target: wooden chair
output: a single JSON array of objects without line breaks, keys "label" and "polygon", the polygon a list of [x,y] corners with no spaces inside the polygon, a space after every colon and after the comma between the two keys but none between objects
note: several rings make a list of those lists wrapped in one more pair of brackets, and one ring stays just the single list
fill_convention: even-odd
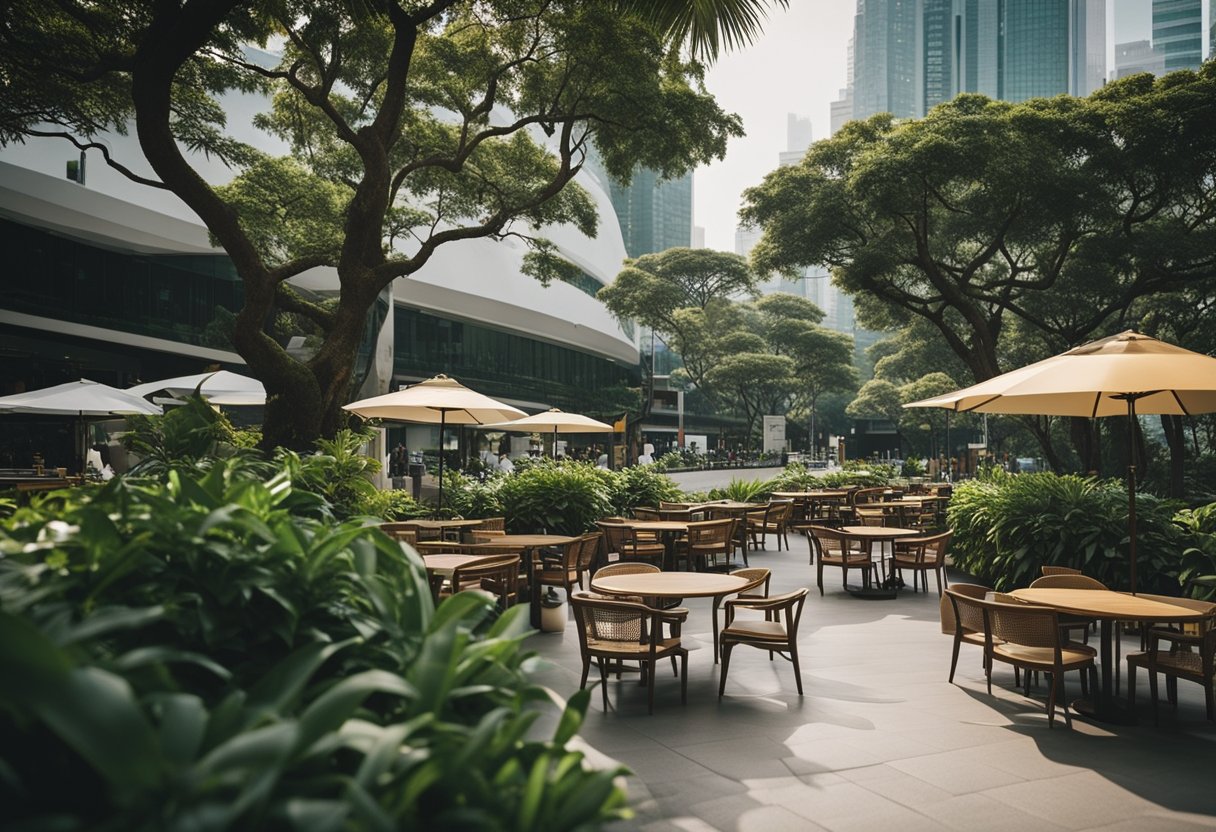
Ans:
[{"label": "wooden chair", "polygon": [[[600,670],[604,710],[609,710],[607,688],[609,664],[630,661],[639,661],[648,690],[648,713],[653,714],[656,667],[659,660],[668,657],[680,659],[681,699],[686,704],[687,684],[687,651],[680,643],[679,625],[687,619],[688,609],[657,609],[638,602],[606,598],[589,593],[576,592],[569,598],[574,611],[579,636],[582,667],[580,689],[585,689],[592,660]],[[670,636],[663,638],[663,624],[671,626]]]},{"label": "wooden chair", "polygon": [[788,533],[788,525],[791,517],[793,506],[790,501],[770,501],[761,517],[756,518],[749,512],[748,517],[747,531],[751,539],[753,549],[767,549],[766,538],[768,534],[775,534],[777,538],[778,552],[784,540],[786,550],[789,550]]},{"label": "wooden chair", "polygon": [[652,507],[634,507],[632,511],[634,519],[646,521],[659,521],[662,519],[660,511]]},{"label": "wooden chair", "polygon": [[579,589],[583,589],[583,575],[590,567],[599,548],[602,532],[587,533],[563,546],[558,557],[544,557],[536,564],[534,576],[534,586],[562,586],[570,597],[576,584]]},{"label": "wooden chair", "polygon": [[1080,570],[1069,567],[1049,565],[1041,565],[1041,576],[1071,575],[1079,575],[1083,574]]},{"label": "wooden chair", "polygon": [[686,537],[677,546],[677,568],[681,560],[687,560],[689,570],[702,571],[717,566],[715,561],[718,556],[724,557],[724,568],[729,568],[732,555],[735,547],[734,530],[736,522],[734,517],[693,523],[689,523]]},{"label": "wooden chair", "polygon": [[1065,691],[1064,672],[1075,670],[1093,677],[1093,688],[1097,686],[1093,649],[1063,641],[1057,611],[1052,608],[1022,603],[1012,596],[993,593],[990,600],[976,600],[983,610],[985,626],[986,675],[988,691],[991,695],[992,662],[997,661],[1009,664],[1026,672],[1043,672],[1050,675],[1050,685],[1046,707],[1050,727],[1054,726],[1055,706],[1058,701],[1063,707],[1066,725],[1071,727],[1071,718]]},{"label": "wooden chair", "polygon": [[748,554],[748,539],[746,529],[746,517],[742,517],[732,510],[716,509],[711,507],[707,512],[707,519],[711,521],[734,520],[732,535],[732,555],[735,548],[742,553],[744,565],[749,567]]},{"label": "wooden chair", "polygon": [[[1084,575],[1079,571],[1068,567],[1042,566],[1043,576],[1031,582],[1031,588],[1055,588],[1092,590],[1107,589],[1106,585],[1097,580]],[[1081,631],[1083,643],[1088,643],[1089,632],[1096,628],[1096,620],[1087,617],[1067,614],[1060,614],[1061,628],[1069,638],[1074,631]],[[1121,629],[1116,625],[1115,630],[1116,662],[1115,669],[1115,685],[1117,690],[1119,686],[1121,646]]]},{"label": "wooden chair", "polygon": [[[805,587],[792,592],[766,598],[736,598],[726,601],[726,625],[721,634],[721,663],[719,697],[724,694],[731,653],[736,644],[745,644],[769,651],[771,657],[777,653],[792,662],[798,694],[803,695],[797,644],[798,627],[808,591]],[[743,608],[765,612],[764,620],[735,619],[736,611]]]},{"label": "wooden chair", "polygon": [[619,523],[599,521],[597,524],[602,532],[608,561],[612,561],[611,555],[616,554],[619,561],[641,561],[651,563],[662,563],[666,549],[662,543],[642,541],[632,528]]},{"label": "wooden chair", "polygon": [[[952,658],[948,678],[948,683],[953,683],[961,644],[966,643],[985,648],[984,619],[982,607],[974,602],[983,600],[992,588],[980,585],[968,584],[957,584],[947,588],[940,602],[940,611],[942,632],[953,636]],[[982,666],[987,670],[987,655],[985,651]]]},{"label": "wooden chair", "polygon": [[940,534],[899,539],[895,541],[892,562],[892,570],[901,576],[904,569],[912,571],[914,593],[917,587],[917,574],[921,576],[925,591],[927,592],[927,576],[930,571],[934,572],[939,596],[942,596],[943,584],[948,587],[948,578],[944,575],[945,557],[953,532],[947,531]]},{"label": "wooden chair", "polygon": [[849,492],[847,505],[841,508],[842,521],[847,520],[853,520],[862,521],[856,509],[869,503],[882,501],[886,489],[882,487],[858,488]]},{"label": "wooden chair", "polygon": [[1199,684],[1204,689],[1207,720],[1216,722],[1216,605],[1208,601],[1140,594],[1141,597],[1173,604],[1204,613],[1208,616],[1198,622],[1189,622],[1183,627],[1155,626],[1147,629],[1146,650],[1128,654],[1128,705],[1135,706],[1136,668],[1148,670],[1155,725],[1159,721],[1157,673],[1165,675],[1167,697],[1172,706],[1177,706],[1177,681],[1181,679]]},{"label": "wooden chair", "polygon": [[380,530],[397,541],[414,545],[418,543],[418,536],[416,527],[410,524],[402,522],[386,522],[379,525]]},{"label": "wooden chair", "polygon": [[453,570],[450,585],[450,594],[463,591],[478,590],[491,594],[497,599],[501,609],[505,609],[519,601],[518,593],[521,556],[517,554],[487,557]]},{"label": "wooden chair", "polygon": [[869,587],[878,565],[874,563],[869,547],[857,538],[838,529],[818,526],[810,527],[812,547],[812,559],[817,562],[817,585],[822,597],[824,593],[823,584],[823,570],[826,565],[841,568],[843,573],[843,584],[847,587],[849,569],[859,569],[862,573],[864,586]]},{"label": "wooden chair", "polygon": [[[769,597],[769,586],[771,578],[771,570],[764,568],[742,568],[730,572],[731,575],[747,579],[750,582],[736,593],[736,598],[749,599],[763,599]],[[719,612],[724,596],[714,596],[712,608],[714,655],[715,664],[719,659]]]},{"label": "wooden chair", "polygon": [[475,535],[482,538],[505,535],[505,517],[483,518],[478,525],[462,530],[461,539],[464,543],[474,542]]}]

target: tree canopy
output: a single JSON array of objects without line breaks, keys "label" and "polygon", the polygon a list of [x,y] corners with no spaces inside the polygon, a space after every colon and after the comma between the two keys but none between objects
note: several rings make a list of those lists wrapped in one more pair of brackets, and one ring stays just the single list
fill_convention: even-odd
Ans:
[{"label": "tree canopy", "polygon": [[[233,344],[268,389],[265,443],[301,446],[340,427],[352,384],[356,350],[373,301],[396,278],[418,272],[440,246],[479,237],[521,237],[539,253],[551,253],[543,228],[565,222],[593,235],[597,218],[587,195],[571,183],[593,149],[610,175],[625,181],[639,164],[671,176],[723,155],[728,137],[741,134],[740,119],[723,111],[702,86],[704,67],[689,54],[710,54],[753,37],[767,3],[757,0],[664,3],[642,15],[631,2],[582,3],[571,0],[360,0],[311,0],[290,4],[259,0],[185,0],[179,3],[14,0],[0,9],[0,143],[58,136],[101,156],[133,180],[174,192],[198,215],[231,258],[244,284],[244,305],[233,324]],[[264,96],[267,104],[255,124],[289,143],[291,158],[274,158],[229,136],[221,96],[236,91]],[[268,324],[281,310],[304,316],[321,330],[321,346],[307,363],[296,362],[270,334]],[[341,294],[329,304],[304,298],[286,281],[318,265],[336,269]],[[103,135],[134,129],[144,159],[115,159]],[[206,181],[198,167],[200,153],[230,165],[236,176],[221,187]]]}]

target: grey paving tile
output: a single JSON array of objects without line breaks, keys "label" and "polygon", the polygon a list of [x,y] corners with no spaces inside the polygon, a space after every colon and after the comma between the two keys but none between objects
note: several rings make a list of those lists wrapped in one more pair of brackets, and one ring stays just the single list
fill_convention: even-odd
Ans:
[{"label": "grey paving tile", "polygon": [[1114,784],[1092,771],[1086,771],[1064,777],[1053,778],[1043,781],[1030,781],[990,789],[984,793],[993,799],[1025,812],[1071,829],[1081,829],[1122,821],[1129,817],[1147,813],[1156,807],[1152,803]]},{"label": "grey paving tile", "polygon": [[945,828],[959,830],[963,832],[1026,832],[1030,830],[1037,832],[1060,832],[1064,827],[1045,821],[1040,817],[1010,807],[983,794],[969,794],[954,797],[948,800],[927,804],[918,809],[921,813],[937,821]]}]

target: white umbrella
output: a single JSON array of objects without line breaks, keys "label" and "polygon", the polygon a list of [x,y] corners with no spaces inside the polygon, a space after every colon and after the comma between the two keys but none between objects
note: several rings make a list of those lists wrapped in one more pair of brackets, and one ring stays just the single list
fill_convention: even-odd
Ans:
[{"label": "white umbrella", "polygon": [[[135,413],[150,415],[161,414],[160,408],[126,391],[85,379],[0,398],[0,413],[77,417],[77,444],[84,445],[81,435],[85,417],[105,417]],[[80,462],[82,473],[85,465],[82,458]]]},{"label": "white umbrella", "polygon": [[[907,404],[903,407],[941,407],[957,412],[1025,414],[1089,417],[1127,415],[1134,425],[1137,413],[1187,415],[1216,411],[1216,358],[1196,353],[1130,330],[1074,348],[1064,353],[949,394]],[[1132,449],[1128,475],[1129,507],[1129,547],[1131,590],[1136,590],[1135,446],[1134,429],[1130,432]]]},{"label": "white umbrella", "polygon": [[552,429],[554,456],[556,456],[557,438],[558,433],[611,433],[616,431],[613,426],[579,414],[567,413],[554,407],[547,411],[504,423],[482,425],[488,429],[499,429],[522,432],[537,432]]},{"label": "white umbrella", "polygon": [[439,375],[401,390],[345,405],[344,409],[362,417],[440,425],[439,484],[439,508],[443,507],[443,433],[447,424],[464,425],[480,425],[514,420],[526,416],[523,411],[472,390],[443,374]]},{"label": "white umbrella", "polygon": [[196,391],[215,405],[260,405],[265,403],[266,392],[262,383],[255,379],[225,370],[215,371],[148,382],[128,388],[127,392],[142,397],[158,392],[165,391],[176,397],[188,396]]},{"label": "white umbrella", "polygon": [[0,398],[0,412],[40,415],[87,416],[108,416],[135,413],[153,415],[162,413],[160,408],[129,392],[85,379]]}]

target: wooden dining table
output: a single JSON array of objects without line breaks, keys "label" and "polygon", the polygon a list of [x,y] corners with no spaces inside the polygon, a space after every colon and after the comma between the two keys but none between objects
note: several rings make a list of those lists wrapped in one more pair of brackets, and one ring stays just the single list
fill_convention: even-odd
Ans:
[{"label": "wooden dining table", "polygon": [[1025,588],[1013,590],[1010,594],[1031,604],[1053,608],[1060,612],[1097,619],[1100,626],[1100,687],[1094,700],[1079,700],[1073,704],[1074,709],[1100,721],[1117,724],[1131,724],[1135,722],[1134,714],[1120,703],[1113,690],[1113,675],[1112,648],[1114,626],[1117,621],[1132,621],[1159,623],[1195,621],[1205,618],[1205,612],[1127,593],[1100,589]]},{"label": "wooden dining table", "polygon": [[534,572],[536,550],[551,546],[563,546],[579,539],[571,536],[546,534],[508,534],[495,536],[490,540],[478,543],[466,544],[462,547],[465,551],[475,554],[479,549],[497,550],[502,549],[517,551],[526,556],[526,573],[529,581],[531,602],[530,609],[530,621],[533,627],[540,628],[540,600],[537,592],[538,588],[531,583]]},{"label": "wooden dining table", "polygon": [[645,572],[639,573],[612,575],[597,579],[593,577],[591,583],[592,590],[607,595],[639,596],[645,598],[676,598],[709,597],[713,599],[713,632],[714,662],[718,663],[718,610],[724,597],[740,591],[750,583],[748,579],[736,575],[706,572]]},{"label": "wooden dining table", "polygon": [[483,521],[479,519],[418,519],[414,520],[397,521],[401,526],[414,528],[420,531],[435,531],[441,536],[449,530],[459,530],[465,528],[470,528],[480,525]]}]

